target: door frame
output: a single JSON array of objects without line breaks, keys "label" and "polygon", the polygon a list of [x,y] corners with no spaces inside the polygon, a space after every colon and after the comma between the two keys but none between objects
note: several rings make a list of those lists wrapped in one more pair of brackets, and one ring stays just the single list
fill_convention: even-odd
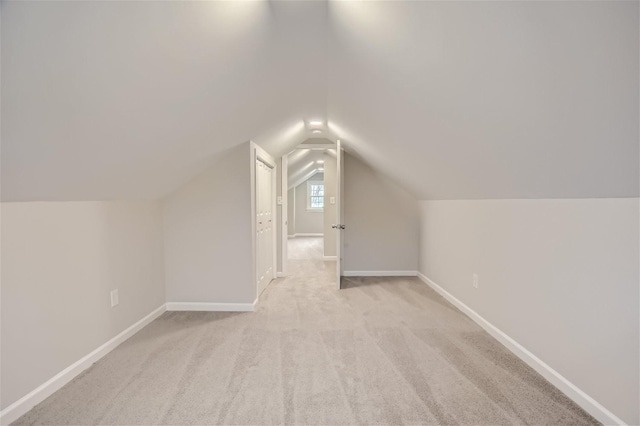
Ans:
[{"label": "door frame", "polygon": [[345,180],[344,171],[344,157],[345,155],[342,142],[339,138],[336,142],[336,221],[337,228],[335,228],[336,236],[336,284],[337,290],[341,290],[341,283],[344,270],[344,231],[345,227],[344,222],[344,184]]},{"label": "door frame", "polygon": [[288,254],[288,201],[288,158],[289,154],[286,154],[281,157],[281,167],[280,171],[281,181],[281,186],[280,190],[281,194],[281,202],[280,206],[281,210],[281,221],[280,225],[281,229],[281,250],[280,254],[281,256],[282,270],[278,272],[278,276],[286,276],[287,272]]},{"label": "door frame", "polygon": [[[266,151],[252,141],[250,141],[250,175],[251,193],[250,197],[251,207],[251,230],[252,252],[252,272],[251,277],[253,285],[255,286],[256,302],[260,296],[259,292],[257,278],[257,250],[258,250],[256,238],[256,212],[257,208],[256,197],[256,163],[258,159],[273,169],[271,180],[272,180],[271,190],[272,200],[272,215],[276,215],[276,184],[277,164],[273,157]],[[276,221],[273,222],[272,230],[273,278],[277,278],[277,227]],[[266,284],[265,289],[270,285]]]}]

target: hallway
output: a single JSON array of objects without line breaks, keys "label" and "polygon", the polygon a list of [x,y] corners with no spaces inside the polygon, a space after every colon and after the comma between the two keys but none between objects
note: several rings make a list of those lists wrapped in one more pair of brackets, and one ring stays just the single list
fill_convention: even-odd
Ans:
[{"label": "hallway", "polygon": [[289,264],[290,276],[273,281],[263,294],[255,313],[189,312],[167,312],[20,419],[17,424],[485,424],[594,424],[598,423],[436,293],[415,278],[346,278],[346,289],[338,292],[334,287],[334,263],[315,259],[292,259]]},{"label": "hallway", "polygon": [[288,256],[289,260],[300,260],[323,259],[323,237],[296,237],[288,239]]}]

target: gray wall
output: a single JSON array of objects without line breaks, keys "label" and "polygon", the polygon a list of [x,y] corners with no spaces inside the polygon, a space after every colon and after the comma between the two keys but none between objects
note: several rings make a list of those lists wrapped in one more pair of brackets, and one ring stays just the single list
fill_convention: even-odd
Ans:
[{"label": "gray wall", "polygon": [[[1,282],[1,390],[2,410],[146,316],[165,302],[163,275],[162,228],[160,205],[156,202],[29,202],[25,203],[2,203],[1,245],[2,249]],[[120,304],[113,309],[110,305],[110,290],[118,288]]]},{"label": "gray wall", "polygon": [[323,224],[323,215],[322,211],[307,211],[307,181],[323,181],[323,174],[319,173],[302,183],[295,188],[295,233],[298,234],[305,233],[322,234],[324,229]]},{"label": "gray wall", "polygon": [[337,195],[337,165],[335,156],[325,152],[323,156],[324,164],[325,201],[324,215],[323,219],[324,241],[324,256],[336,256],[336,230],[330,227],[337,222],[337,198],[336,199],[336,204],[330,204],[330,197],[336,197]]},{"label": "gray wall", "polygon": [[410,194],[373,170],[354,156],[346,154],[344,164],[344,211],[346,228],[344,232],[344,271],[416,271],[418,264],[419,230],[419,212],[417,200]]},{"label": "gray wall", "polygon": [[252,273],[252,262],[250,155],[249,142],[235,147],[216,157],[205,172],[164,200],[163,205],[165,247],[165,270],[167,302],[253,303],[257,292]]},{"label": "gray wall", "polygon": [[[512,338],[623,420],[631,424],[639,424],[639,307],[639,199],[604,199],[542,200],[425,201],[421,203],[421,240],[420,271]],[[479,289],[472,288],[472,276],[475,272],[479,277]]]}]

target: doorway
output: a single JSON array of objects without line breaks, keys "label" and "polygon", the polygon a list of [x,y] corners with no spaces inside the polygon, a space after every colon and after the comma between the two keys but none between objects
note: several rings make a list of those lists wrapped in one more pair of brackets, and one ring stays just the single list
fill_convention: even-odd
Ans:
[{"label": "doorway", "polygon": [[296,262],[312,260],[321,264],[334,275],[340,262],[337,262],[339,235],[342,226],[338,226],[340,214],[340,186],[339,171],[340,167],[338,150],[339,145],[328,140],[322,144],[316,139],[300,145],[290,153],[282,158],[283,171],[282,193],[286,195],[282,211],[287,213],[283,217],[282,225],[283,229],[282,248],[283,269],[290,270],[288,266]]},{"label": "doorway", "polygon": [[288,215],[287,234],[288,258],[293,260],[312,259],[322,260],[324,253],[325,228],[324,224],[325,210],[325,187],[324,150],[320,149],[301,148],[295,150],[287,156],[287,187]]}]

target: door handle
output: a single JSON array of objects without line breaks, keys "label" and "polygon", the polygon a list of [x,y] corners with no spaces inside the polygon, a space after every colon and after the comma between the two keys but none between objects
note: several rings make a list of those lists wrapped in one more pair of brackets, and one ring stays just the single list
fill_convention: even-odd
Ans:
[{"label": "door handle", "polygon": [[336,224],[332,225],[333,230],[334,229],[338,229],[343,230],[345,229],[345,225],[339,224]]}]

